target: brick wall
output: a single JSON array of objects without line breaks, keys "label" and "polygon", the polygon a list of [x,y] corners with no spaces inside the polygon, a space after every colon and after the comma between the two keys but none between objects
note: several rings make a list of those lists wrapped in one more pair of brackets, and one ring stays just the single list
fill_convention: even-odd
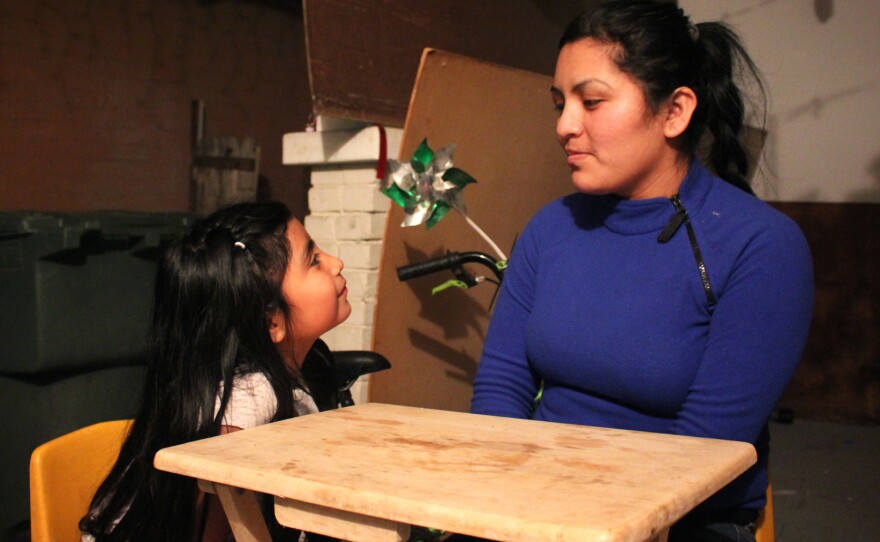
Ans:
[{"label": "brick wall", "polygon": [[388,200],[379,192],[374,168],[365,167],[332,166],[327,168],[315,169],[312,173],[312,187],[309,193],[309,206],[311,214],[306,217],[305,227],[323,250],[339,256],[345,263],[344,274],[348,282],[349,298],[352,308],[352,314],[344,324],[328,333],[325,338],[333,349],[369,349],[375,301],[377,275]]},{"label": "brick wall", "polygon": [[[380,193],[375,169],[379,148],[379,132],[376,127],[361,123],[320,118],[316,132],[291,133],[284,136],[283,162],[287,164],[311,166],[311,187],[308,197],[310,213],[305,220],[305,227],[322,250],[338,255],[344,262],[352,314],[344,323],[322,337],[333,350],[370,350],[372,346],[372,329],[376,300],[376,286],[389,199]],[[388,157],[397,157],[403,131],[386,127]],[[368,400],[367,385],[368,379],[364,378],[352,390],[356,403]]]},{"label": "brick wall", "polygon": [[206,104],[206,136],[254,137],[261,148],[261,170],[272,196],[288,203],[298,217],[306,213],[306,172],[301,168],[284,167],[281,162],[281,135],[304,126],[311,108],[305,54],[305,39],[301,15],[246,2],[220,2],[204,5],[197,0],[134,2],[78,0],[22,0],[1,3],[0,17],[0,210],[85,211],[108,208],[147,211],[186,210],[190,204],[190,167],[191,101],[199,98]]}]

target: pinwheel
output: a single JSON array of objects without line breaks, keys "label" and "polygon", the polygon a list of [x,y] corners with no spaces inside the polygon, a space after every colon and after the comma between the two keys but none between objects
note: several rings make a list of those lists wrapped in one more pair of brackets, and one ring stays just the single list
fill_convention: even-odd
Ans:
[{"label": "pinwheel", "polygon": [[492,248],[501,260],[507,259],[495,242],[468,217],[462,191],[468,185],[477,182],[472,176],[463,170],[454,166],[453,152],[456,145],[448,145],[434,152],[424,139],[416,150],[408,163],[395,160],[387,160],[387,167],[376,173],[380,176],[381,192],[403,208],[405,213],[403,227],[425,224],[427,229],[431,228],[445,216],[451,208],[458,212],[466,221]]}]

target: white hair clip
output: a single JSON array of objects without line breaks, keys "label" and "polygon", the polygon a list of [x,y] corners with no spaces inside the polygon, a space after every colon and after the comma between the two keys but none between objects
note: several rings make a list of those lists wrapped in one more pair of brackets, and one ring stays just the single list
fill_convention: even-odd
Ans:
[{"label": "white hair clip", "polygon": [[239,248],[243,250],[245,250],[247,249],[245,244],[243,242],[237,241],[234,244],[234,246]]}]

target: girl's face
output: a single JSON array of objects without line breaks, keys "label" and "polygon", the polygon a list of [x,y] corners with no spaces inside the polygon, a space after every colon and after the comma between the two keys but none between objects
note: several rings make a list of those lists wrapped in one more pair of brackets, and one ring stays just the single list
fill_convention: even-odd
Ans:
[{"label": "girl's face", "polygon": [[300,222],[292,218],[288,224],[286,233],[290,248],[290,256],[281,289],[290,309],[291,322],[288,328],[293,340],[293,352],[296,357],[297,366],[301,364],[305,355],[317,338],[347,319],[351,312],[351,307],[347,298],[346,281],[341,273],[344,266],[342,260],[321,251],[310,237]]},{"label": "girl's face", "polygon": [[588,37],[563,46],[558,57],[551,95],[559,114],[556,126],[557,139],[565,151],[575,189],[588,194],[613,194],[632,200],[658,196],[658,188],[667,182],[661,159],[669,149],[663,129],[663,115],[652,113],[645,100],[642,88],[633,77],[619,69],[612,58],[615,46]]}]

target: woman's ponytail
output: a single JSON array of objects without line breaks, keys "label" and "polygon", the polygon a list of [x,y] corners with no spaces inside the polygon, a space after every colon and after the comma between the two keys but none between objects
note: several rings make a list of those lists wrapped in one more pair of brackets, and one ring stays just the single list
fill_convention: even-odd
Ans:
[{"label": "woman's ponytail", "polygon": [[695,83],[699,104],[690,129],[697,131],[701,137],[707,130],[711,140],[706,157],[709,166],[724,180],[749,193],[754,193],[747,181],[749,158],[739,136],[744,128],[745,104],[742,91],[737,83],[738,76],[749,76],[755,83],[763,100],[764,92],[759,73],[737,35],[725,24],[718,22],[696,24],[701,59]]}]

